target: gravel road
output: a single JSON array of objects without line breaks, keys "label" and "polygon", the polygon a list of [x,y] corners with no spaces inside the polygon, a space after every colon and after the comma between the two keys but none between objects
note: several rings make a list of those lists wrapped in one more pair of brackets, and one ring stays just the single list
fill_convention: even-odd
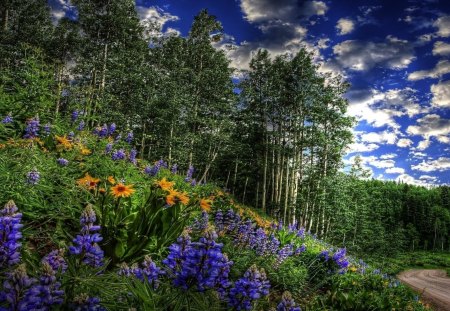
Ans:
[{"label": "gravel road", "polygon": [[397,277],[403,282],[423,294],[424,300],[430,303],[436,307],[436,310],[443,311],[450,311],[450,278],[447,277],[444,270],[431,270],[410,270],[400,273]]}]

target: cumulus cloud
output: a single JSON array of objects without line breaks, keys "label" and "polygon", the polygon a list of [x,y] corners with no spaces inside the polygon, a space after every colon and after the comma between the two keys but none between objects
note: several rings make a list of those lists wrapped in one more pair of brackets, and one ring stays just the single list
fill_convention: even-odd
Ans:
[{"label": "cumulus cloud", "polygon": [[415,149],[420,150],[422,151],[426,149],[430,146],[430,142],[431,143],[429,139],[425,139],[425,140],[420,141]]},{"label": "cumulus cloud", "polygon": [[390,168],[387,168],[385,171],[386,173],[391,174],[404,174],[405,172],[406,171],[402,168],[398,167],[394,167]]},{"label": "cumulus cloud", "polygon": [[322,1],[309,1],[287,0],[274,1],[270,0],[241,0],[241,9],[243,12],[246,19],[250,22],[261,22],[274,20],[295,21],[301,18],[308,18],[315,15],[324,15],[328,9],[327,5]]},{"label": "cumulus cloud", "polygon": [[336,65],[345,68],[356,71],[366,71],[376,67],[381,67],[393,69],[399,69],[406,68],[415,58],[412,44],[405,40],[401,40],[392,36],[388,36],[384,42],[368,42],[357,40],[348,40],[338,44],[333,47],[333,51],[335,55],[335,59],[330,61]]},{"label": "cumulus cloud", "polygon": [[419,143],[419,150],[423,150],[429,146],[429,142],[430,138],[434,137],[440,141],[445,143],[448,139],[450,132],[450,119],[445,119],[436,114],[429,114],[417,120],[417,125],[412,125],[408,126],[406,132],[412,135],[422,136],[425,139]]},{"label": "cumulus cloud", "polygon": [[428,186],[431,184],[429,183],[428,183],[424,180],[417,179],[412,176],[408,174],[405,173],[398,176],[397,176],[395,180],[398,182],[410,184],[420,186]]},{"label": "cumulus cloud", "polygon": [[348,18],[340,18],[337,23],[336,28],[338,30],[338,34],[341,35],[345,35],[351,33],[354,29],[355,26],[354,21]]},{"label": "cumulus cloud", "polygon": [[415,165],[411,166],[412,169],[424,172],[428,172],[439,171],[439,172],[446,171],[450,169],[450,158],[444,157],[439,157],[439,158],[435,160],[423,161],[417,165]]},{"label": "cumulus cloud", "polygon": [[[179,17],[164,11],[164,10],[157,6],[146,7],[144,6],[136,6],[136,10],[138,14],[139,19],[143,22],[150,23],[156,26],[156,27],[160,33],[163,29],[164,25],[168,22],[175,21],[179,20]],[[166,34],[174,33],[179,35],[179,32],[173,28],[169,28],[166,32]]]},{"label": "cumulus cloud", "polygon": [[392,159],[397,157],[398,155],[394,153],[390,153],[388,154],[384,154],[379,157],[382,159]]},{"label": "cumulus cloud", "polygon": [[67,13],[68,13],[75,10],[75,8],[72,4],[70,0],[51,0],[50,3],[52,8],[51,15],[53,24],[57,24],[61,18],[65,17]]},{"label": "cumulus cloud", "polygon": [[446,108],[450,107],[450,80],[446,81],[431,85],[432,100],[431,102],[434,107],[441,108]]},{"label": "cumulus cloud", "polygon": [[396,140],[397,140],[397,136],[394,132],[390,131],[385,131],[383,132],[374,132],[366,133],[361,135],[361,139],[363,142],[384,144],[395,144]]},{"label": "cumulus cloud", "polygon": [[375,127],[389,126],[394,129],[399,129],[400,125],[395,121],[395,117],[401,117],[406,115],[411,117],[428,111],[428,108],[422,106],[417,102],[416,91],[410,88],[393,89],[383,92],[373,89],[358,89],[350,90],[346,95],[349,102],[348,114],[355,117],[359,120],[364,120],[371,125]]},{"label": "cumulus cloud", "polygon": [[446,43],[442,41],[439,41],[435,42],[432,53],[433,53],[433,55],[449,56],[450,54],[450,44]]},{"label": "cumulus cloud", "polygon": [[419,80],[427,78],[440,78],[445,74],[450,73],[450,61],[446,60],[441,60],[436,64],[435,68],[428,70],[422,70],[414,72],[408,75],[408,80],[413,81]]},{"label": "cumulus cloud", "polygon": [[414,142],[410,139],[406,138],[402,138],[398,140],[396,145],[401,148],[406,148],[412,145],[413,143]]},{"label": "cumulus cloud", "polygon": [[372,143],[367,144],[365,143],[351,143],[353,144],[349,144],[347,148],[347,154],[357,153],[366,152],[370,152],[375,150],[379,148],[379,145]]},{"label": "cumulus cloud", "polygon": [[438,27],[437,35],[441,36],[442,37],[450,37],[450,15],[446,16],[439,17],[433,24],[437,29]]}]

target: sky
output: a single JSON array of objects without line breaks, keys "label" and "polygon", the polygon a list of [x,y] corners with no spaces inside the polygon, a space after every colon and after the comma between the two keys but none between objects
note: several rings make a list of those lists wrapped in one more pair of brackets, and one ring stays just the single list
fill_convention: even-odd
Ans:
[{"label": "sky", "polygon": [[[344,77],[352,85],[345,96],[349,102],[348,114],[356,118],[357,124],[353,130],[354,142],[349,147],[343,163],[350,166],[355,156],[360,155],[365,167],[371,171],[373,178],[399,181],[420,185],[450,184],[450,0],[402,0],[378,1],[350,0],[328,1],[275,0],[156,0],[148,1],[136,0],[136,9],[141,19],[149,19],[158,23],[165,34],[174,33],[183,36],[187,35],[194,17],[204,7],[222,23],[225,35],[215,47],[225,49],[238,78],[240,70],[246,70],[252,54],[260,48],[265,48],[273,55],[297,52],[302,46],[312,51],[321,72]],[[71,14],[70,0],[51,0],[54,20]]]}]

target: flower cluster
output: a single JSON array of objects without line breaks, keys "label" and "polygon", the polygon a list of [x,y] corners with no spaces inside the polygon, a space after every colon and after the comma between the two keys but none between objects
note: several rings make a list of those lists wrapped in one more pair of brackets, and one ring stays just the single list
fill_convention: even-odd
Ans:
[{"label": "flower cluster", "polygon": [[78,110],[74,110],[71,115],[71,120],[73,124],[79,117],[80,113],[80,111]]},{"label": "flower cluster", "polygon": [[91,297],[86,294],[81,294],[74,298],[74,300],[72,304],[71,305],[71,309],[75,311],[102,311],[106,310],[105,308],[100,305],[100,299],[96,297]]},{"label": "flower cluster", "polygon": [[154,176],[157,175],[157,174],[161,168],[168,168],[168,166],[166,162],[161,159],[162,160],[157,161],[153,166],[147,166],[144,171],[144,173],[150,176]]},{"label": "flower cluster", "polygon": [[25,133],[24,138],[28,139],[32,139],[38,137],[39,135],[39,129],[40,123],[39,118],[35,117],[37,118],[33,118],[27,121],[27,126],[25,129]]},{"label": "flower cluster", "polygon": [[130,131],[130,133],[129,131],[125,140],[127,143],[131,144],[133,140],[134,136],[132,131]]},{"label": "flower cluster", "polygon": [[251,310],[253,301],[258,299],[269,294],[270,285],[265,273],[264,269],[259,269],[255,266],[257,265],[253,265],[245,272],[244,276],[236,281],[233,288],[231,288],[228,297],[228,302],[229,306],[234,308],[237,310]]},{"label": "flower cluster", "polygon": [[60,271],[64,273],[67,269],[68,267],[66,262],[63,256],[64,254],[64,249],[59,249],[57,250],[53,250],[42,259],[42,262],[45,263],[49,264],[54,271]]},{"label": "flower cluster", "polygon": [[40,174],[38,170],[37,172],[37,169],[34,169],[27,173],[27,183],[31,185],[35,185],[39,182],[40,178]]},{"label": "flower cluster", "polygon": [[126,156],[124,149],[120,149],[113,152],[112,157],[111,155],[112,160],[116,161],[119,160],[123,160],[127,157]]},{"label": "flower cluster", "polygon": [[286,292],[283,293],[281,302],[279,303],[277,307],[277,311],[301,311],[301,307],[297,306],[293,298],[292,297],[291,293],[286,291]]},{"label": "flower cluster", "polygon": [[288,257],[293,255],[294,254],[293,249],[293,245],[289,243],[290,244],[287,244],[278,251],[275,263],[275,267],[279,267],[283,261],[285,261]]},{"label": "flower cluster", "polygon": [[141,281],[143,282],[147,282],[151,285],[156,289],[159,285],[160,281],[159,278],[166,273],[162,269],[157,266],[152,260],[150,256],[146,255],[140,267],[137,265],[133,265],[130,269],[126,264],[122,264],[119,271],[119,275],[128,276],[133,275]]},{"label": "flower cluster", "polygon": [[78,131],[82,131],[83,130],[85,126],[85,122],[82,120],[81,120],[77,128]]},{"label": "flower cluster", "polygon": [[185,180],[186,182],[190,182],[192,181],[192,177],[194,172],[194,167],[191,165],[190,165],[187,172]]},{"label": "flower cluster", "polygon": [[21,245],[19,241],[22,237],[21,230],[22,226],[21,222],[22,214],[18,212],[18,208],[12,200],[8,202],[0,212],[0,270],[16,264],[20,262],[20,256],[19,249]]},{"label": "flower cluster", "polygon": [[93,233],[100,230],[100,226],[93,224],[96,220],[96,216],[94,211],[91,205],[88,205],[83,212],[80,218],[80,223],[82,227],[81,234],[77,235],[73,240],[74,245],[69,247],[69,251],[71,254],[78,255],[82,255],[82,262],[87,265],[95,267],[103,266],[103,258],[104,254],[103,252],[97,243],[103,240],[99,233]]},{"label": "flower cluster", "polygon": [[202,211],[201,215],[197,218],[196,217],[195,221],[192,226],[194,230],[202,231],[206,230],[208,227],[209,220],[209,216],[207,212],[206,211]]},{"label": "flower cluster", "polygon": [[178,238],[177,242],[173,244],[169,247],[169,254],[163,262],[167,267],[167,271],[172,278],[174,286],[179,287],[185,290],[192,287],[196,287],[198,291],[202,292],[208,289],[214,289],[218,291],[221,296],[225,294],[225,289],[230,286],[228,276],[232,263],[222,252],[222,244],[216,242],[217,234],[212,230],[206,232],[204,237],[202,237],[196,242],[192,242],[187,232]]},{"label": "flower cluster", "polygon": [[1,122],[3,124],[8,124],[13,122],[13,118],[12,118],[11,114],[7,114],[9,115],[5,116]]},{"label": "flower cluster", "polygon": [[28,308],[26,302],[22,299],[27,291],[30,287],[35,281],[35,280],[29,277],[27,273],[25,265],[21,264],[11,271],[6,273],[6,278],[3,283],[3,289],[0,293],[0,303],[5,303],[6,302],[9,308],[3,310],[33,310]]},{"label": "flower cluster", "polygon": [[349,266],[349,262],[346,256],[346,249],[344,248],[340,248],[342,249],[339,249],[334,253],[332,257],[333,261],[337,264],[340,269],[344,270]]},{"label": "flower cluster", "polygon": [[137,164],[136,155],[137,157],[137,150],[133,148],[134,149],[131,149],[129,156],[129,161],[135,165]]},{"label": "flower cluster", "polygon": [[67,166],[69,163],[70,162],[66,159],[62,158],[58,158],[57,161],[58,164],[62,166]]}]

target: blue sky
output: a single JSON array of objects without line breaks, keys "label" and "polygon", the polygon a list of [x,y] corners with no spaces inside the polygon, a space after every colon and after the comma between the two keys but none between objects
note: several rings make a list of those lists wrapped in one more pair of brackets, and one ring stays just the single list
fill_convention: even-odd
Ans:
[{"label": "blue sky", "polygon": [[[233,66],[239,70],[245,70],[253,52],[260,48],[268,49],[273,55],[298,51],[302,46],[313,51],[321,72],[343,75],[352,85],[346,96],[349,101],[348,114],[357,118],[358,124],[354,129],[355,141],[349,148],[344,163],[349,164],[357,154],[361,155],[366,168],[371,170],[374,178],[420,184],[450,184],[450,0],[358,1],[242,0],[161,0],[147,1],[137,0],[136,5],[141,19],[149,19],[159,24],[163,33],[175,33],[186,36],[192,23],[193,18],[201,9],[206,8],[221,21],[225,34],[223,41],[217,44],[217,48],[233,47],[225,50]],[[53,13],[55,20],[70,12],[70,2],[66,0],[52,0]]]}]

